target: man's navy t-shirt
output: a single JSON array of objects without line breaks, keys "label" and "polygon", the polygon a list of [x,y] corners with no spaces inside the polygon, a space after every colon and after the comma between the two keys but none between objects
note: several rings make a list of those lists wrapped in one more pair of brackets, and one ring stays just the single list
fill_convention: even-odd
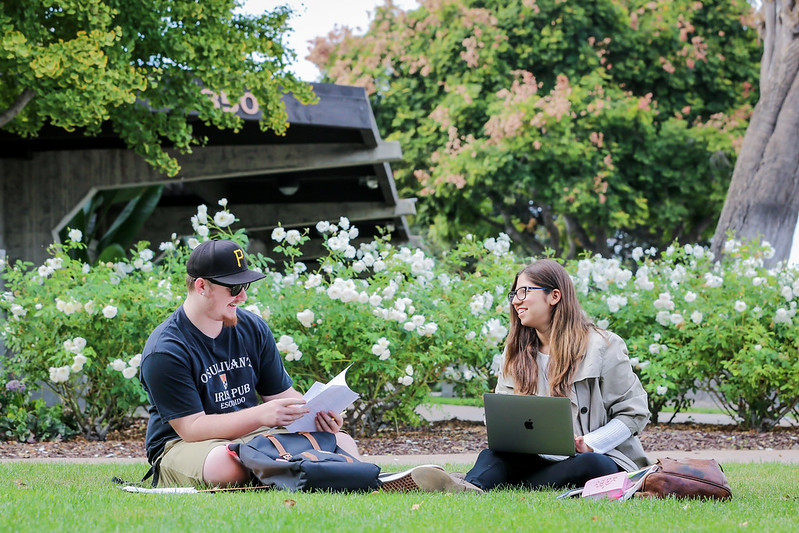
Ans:
[{"label": "man's navy t-shirt", "polygon": [[285,370],[273,336],[265,322],[257,315],[242,309],[237,310],[238,324],[234,327],[225,327],[217,338],[209,338],[192,324],[181,306],[150,334],[142,354],[140,378],[151,404],[145,445],[148,459],[152,463],[161,453],[166,442],[179,437],[168,421],[197,413],[216,414],[232,412],[257,405],[261,402],[260,397],[278,394],[288,389],[293,383]]}]

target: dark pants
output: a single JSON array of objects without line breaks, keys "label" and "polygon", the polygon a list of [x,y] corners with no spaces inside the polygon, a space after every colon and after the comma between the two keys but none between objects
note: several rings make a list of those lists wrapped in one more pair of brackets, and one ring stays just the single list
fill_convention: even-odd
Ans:
[{"label": "dark pants", "polygon": [[554,488],[581,487],[590,479],[623,471],[612,459],[605,455],[596,453],[582,453],[562,461],[549,461],[537,455],[497,452],[485,449],[479,455],[475,464],[465,477],[467,481],[485,490],[491,490],[498,486],[517,486],[533,489],[548,487]]}]

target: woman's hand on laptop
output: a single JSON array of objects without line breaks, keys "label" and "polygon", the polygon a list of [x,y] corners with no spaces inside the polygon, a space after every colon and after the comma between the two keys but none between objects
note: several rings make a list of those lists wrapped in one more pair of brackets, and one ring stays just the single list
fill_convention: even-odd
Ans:
[{"label": "woman's hand on laptop", "polygon": [[575,448],[578,453],[582,453],[593,452],[594,450],[584,442],[584,436],[574,436],[575,444]]}]

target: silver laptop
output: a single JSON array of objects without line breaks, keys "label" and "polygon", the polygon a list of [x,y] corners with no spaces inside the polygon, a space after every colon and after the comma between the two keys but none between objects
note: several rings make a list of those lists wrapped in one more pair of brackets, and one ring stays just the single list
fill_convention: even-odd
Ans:
[{"label": "silver laptop", "polygon": [[574,456],[576,452],[574,442],[571,403],[568,397],[549,397],[484,393],[485,418],[489,448],[494,451],[505,452]]}]

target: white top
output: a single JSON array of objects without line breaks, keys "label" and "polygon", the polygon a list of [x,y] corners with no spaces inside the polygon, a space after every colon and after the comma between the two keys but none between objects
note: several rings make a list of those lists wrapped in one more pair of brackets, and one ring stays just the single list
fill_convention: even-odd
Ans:
[{"label": "white top", "polygon": [[[603,454],[615,448],[629,438],[632,434],[629,428],[621,421],[616,419],[612,419],[605,425],[595,430],[584,435],[584,442],[596,453]],[[547,378],[549,360],[550,356],[539,351],[537,355],[539,395],[544,396],[549,396],[548,376]],[[543,458],[554,461],[565,460],[567,456],[548,455],[540,454]]]}]

